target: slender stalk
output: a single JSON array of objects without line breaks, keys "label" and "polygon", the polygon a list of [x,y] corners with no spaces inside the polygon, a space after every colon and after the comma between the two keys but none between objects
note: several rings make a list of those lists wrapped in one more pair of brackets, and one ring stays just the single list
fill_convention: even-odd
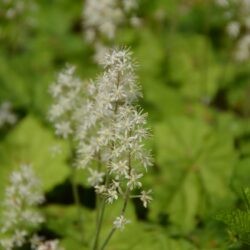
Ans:
[{"label": "slender stalk", "polygon": [[[81,210],[81,206],[79,194],[77,187],[77,185],[75,177],[76,169],[74,168],[72,168],[71,179],[71,183],[73,196],[74,202],[77,208],[77,216],[79,229],[81,233],[81,235],[84,235],[83,222],[82,214]],[[81,240],[82,241],[83,241],[82,237]]]},{"label": "slender stalk", "polygon": [[[117,229],[113,227],[109,233],[107,237],[104,241],[104,242],[101,247],[100,250],[104,250],[107,245],[115,232],[116,232]],[[126,190],[125,200],[122,208],[121,215],[124,215],[127,207],[129,198],[130,197],[129,193],[130,195],[130,190],[128,186]]]},{"label": "slender stalk", "polygon": [[127,188],[125,196],[125,199],[121,213],[121,215],[124,215],[125,212],[128,204],[128,202],[130,195],[130,189],[128,186]]},{"label": "slender stalk", "polygon": [[96,228],[97,228],[99,220],[100,214],[100,204],[101,200],[99,194],[96,194],[96,211],[97,209],[96,218]]},{"label": "slender stalk", "polygon": [[97,223],[97,227],[95,237],[93,248],[93,250],[97,250],[98,248],[99,242],[99,238],[102,225],[104,215],[106,204],[104,199],[102,199],[101,207],[100,210]]},{"label": "slender stalk", "polygon": [[[96,195],[96,211],[97,209],[96,218],[96,227],[97,229],[100,213],[100,203],[101,201],[100,196],[97,192]],[[101,169],[101,162],[100,162],[101,160],[100,153],[98,153],[98,165],[97,167],[98,173]]]},{"label": "slender stalk", "polygon": [[[121,211],[121,215],[122,217],[125,213],[128,203],[128,201],[130,197],[130,188],[131,187],[127,186],[125,194],[125,198],[123,206]],[[112,237],[116,230],[117,229],[113,227],[105,240],[100,249],[100,250],[104,250],[107,245]],[[129,151],[128,156],[129,173],[130,174],[131,172],[131,155]]]},{"label": "slender stalk", "polygon": [[[100,215],[96,218],[100,217],[99,218],[97,222],[96,235],[95,233],[94,241],[93,250],[98,250],[99,240],[101,230],[103,222],[104,213],[105,211],[106,203],[104,198],[102,198],[102,201],[100,211]],[[106,175],[105,185],[106,189],[109,183],[109,179],[110,177],[107,169],[106,174]],[[117,80],[116,85],[118,89],[120,82],[120,72],[118,72],[117,76]],[[118,109],[119,103],[117,102],[115,104],[114,113],[116,116]],[[112,146],[112,150],[114,147],[114,143]],[[111,234],[110,238],[112,236]]]},{"label": "slender stalk", "polygon": [[109,234],[105,241],[104,242],[101,248],[100,249],[100,250],[104,250],[111,238],[115,232],[116,230],[116,228],[112,228],[112,229]]},{"label": "slender stalk", "polygon": [[72,172],[72,180],[71,178],[72,182],[72,189],[74,200],[77,206],[80,207],[80,199],[77,187],[77,184],[75,178],[75,169],[73,169]]},{"label": "slender stalk", "polygon": [[[77,219],[80,232],[82,236],[81,238],[81,242],[83,242],[84,241],[83,236],[84,235],[83,220],[81,209],[81,205],[79,193],[77,186],[76,177],[76,171],[77,171],[76,167],[73,167],[72,165],[71,170],[71,179],[70,179],[72,191],[74,203],[75,203],[77,210]],[[71,148],[74,149],[73,141],[71,138],[70,142]],[[74,151],[72,151],[72,159],[74,155]]]},{"label": "slender stalk", "polygon": [[[99,216],[97,223],[96,231],[94,239],[93,250],[97,250],[98,248],[100,233],[103,221],[103,219],[105,211],[106,203],[104,198],[102,198],[100,212],[99,210],[99,214],[98,218]],[[106,175],[105,186],[106,188],[109,182],[109,178],[108,171],[106,171]]]}]

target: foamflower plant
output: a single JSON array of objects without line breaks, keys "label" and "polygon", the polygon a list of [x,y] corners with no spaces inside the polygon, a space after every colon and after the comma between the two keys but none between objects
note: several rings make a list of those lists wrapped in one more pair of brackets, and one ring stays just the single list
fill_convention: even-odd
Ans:
[{"label": "foamflower plant", "polygon": [[[117,229],[121,230],[131,221],[125,217],[125,212],[130,198],[140,198],[145,208],[152,199],[150,194],[152,190],[143,190],[142,179],[143,175],[147,172],[148,167],[152,165],[152,158],[150,153],[145,146],[145,141],[150,137],[150,132],[147,126],[147,114],[138,106],[138,101],[142,96],[141,88],[134,70],[138,67],[132,58],[132,54],[129,49],[110,49],[100,61],[100,65],[103,71],[97,78],[88,82],[80,81],[77,77],[73,76],[74,68],[68,68],[64,73],[60,73],[57,82],[51,87],[52,95],[55,101],[50,111],[50,117],[55,125],[56,133],[67,139],[69,134],[74,138],[76,151],[76,159],[75,164],[78,169],[86,171],[88,175],[86,180],[90,186],[94,187],[97,195],[97,218],[95,235],[93,241],[93,250],[104,249]],[[104,212],[106,207],[121,199],[123,205],[121,210],[114,219],[110,232],[102,244],[100,241],[100,235],[104,219]]]},{"label": "foamflower plant", "polygon": [[[104,210],[106,204],[112,204],[116,201],[121,199],[124,203],[123,207],[121,211],[114,220],[113,226],[109,235],[101,247],[102,250],[106,246],[114,232],[118,229],[123,229],[125,225],[130,221],[125,218],[125,213],[129,199],[132,198],[132,194],[134,190],[142,189],[142,183],[141,179],[149,166],[152,164],[150,152],[145,148],[144,143],[146,139],[150,136],[149,130],[146,126],[146,115],[138,105],[137,103],[142,94],[135,72],[136,65],[134,62],[130,51],[126,49],[113,49],[106,54],[101,63],[104,72],[88,85],[90,95],[87,104],[82,107],[82,116],[76,132],[76,139],[78,142],[78,167],[86,169],[89,173],[88,183],[94,187],[100,199],[99,216],[97,224],[97,229],[95,238],[94,249],[98,249],[100,231],[102,226]],[[148,191],[142,191],[140,197],[145,207],[151,199]],[[96,166],[95,170],[92,166]]]}]

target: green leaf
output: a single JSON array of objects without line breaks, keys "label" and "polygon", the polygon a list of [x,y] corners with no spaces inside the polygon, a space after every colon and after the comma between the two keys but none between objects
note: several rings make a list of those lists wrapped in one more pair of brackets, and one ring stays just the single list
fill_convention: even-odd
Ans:
[{"label": "green leaf", "polygon": [[248,187],[250,182],[250,157],[246,157],[248,158],[244,158],[237,162],[232,180],[232,185],[235,190],[238,194],[240,194],[244,188]]},{"label": "green leaf", "polygon": [[152,205],[159,212],[164,212],[169,214],[171,222],[185,232],[192,230],[197,224],[197,216],[203,216],[210,211],[221,208],[222,204],[225,206],[231,201],[232,196],[229,188],[229,184],[233,169],[236,156],[233,149],[233,138],[225,132],[213,129],[201,121],[182,117],[175,117],[159,124],[155,128],[156,160],[160,170],[160,174],[155,176],[154,182],[158,184],[153,188],[157,199]]},{"label": "green leaf", "polygon": [[185,38],[177,36],[170,37],[171,49],[171,55],[169,59],[169,64],[167,65],[170,82],[175,85],[180,87],[180,91],[182,95],[188,98],[195,99],[211,99],[216,93],[219,87],[219,83],[222,71],[221,67],[217,64],[211,46],[208,41],[205,37],[196,35],[194,36],[186,36]]},{"label": "green leaf", "polygon": [[[160,250],[194,250],[196,249],[192,244],[185,240],[181,239],[171,239],[166,231],[160,227],[140,222],[137,221],[133,215],[133,209],[130,205],[126,214],[126,218],[131,219],[131,223],[127,224],[124,230],[122,231],[117,230],[111,239],[106,249],[125,250],[139,250],[144,249],[149,250],[153,249]],[[44,208],[45,215],[46,215],[48,228],[59,234],[62,238],[61,243],[67,250],[82,249],[90,249],[94,236],[95,216],[96,216],[95,212],[84,209],[82,209],[83,223],[84,228],[83,230],[83,234],[81,234],[76,224],[75,216],[77,215],[77,211],[75,207],[72,206],[68,207],[51,205]],[[111,206],[107,206],[104,221],[103,227],[101,231],[101,238],[100,245],[108,234],[112,227],[112,223],[116,216],[118,216],[121,209],[121,202],[117,202]],[[79,242],[83,239],[83,243]]]},{"label": "green leaf", "polygon": [[167,231],[166,231],[159,227],[145,224],[136,222],[132,225],[127,225],[128,230],[121,232],[118,231],[114,237],[110,242],[108,249],[125,250],[139,250],[143,249],[148,250],[154,249],[159,250],[195,250],[196,248],[191,244],[187,241],[182,239],[173,239],[169,237]]},{"label": "green leaf", "polygon": [[[64,142],[55,138],[52,132],[42,124],[35,117],[29,116],[19,122],[12,132],[6,136],[4,141],[0,145],[0,185],[0,198],[2,194],[10,173],[13,169],[18,167],[22,163],[31,163],[39,178],[41,178],[44,189],[46,191],[50,189],[55,185],[63,181],[68,175],[70,170],[66,163],[66,161],[69,156],[69,146]],[[55,146],[56,144],[62,149],[62,153],[54,157],[51,155],[51,147]]]}]

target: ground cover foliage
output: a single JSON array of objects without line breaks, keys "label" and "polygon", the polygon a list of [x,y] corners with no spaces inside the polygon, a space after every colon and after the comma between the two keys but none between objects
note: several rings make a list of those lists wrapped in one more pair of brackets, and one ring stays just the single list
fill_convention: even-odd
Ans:
[{"label": "ground cover foliage", "polygon": [[[127,216],[132,220],[122,232],[117,232],[106,249],[124,250],[129,249],[154,249],[193,250],[224,249],[239,250],[250,249],[250,197],[249,193],[250,177],[250,60],[238,61],[234,58],[235,40],[229,38],[225,30],[226,22],[222,9],[214,1],[184,0],[140,0],[137,15],[140,19],[139,28],[125,24],[118,28],[114,44],[118,46],[129,46],[138,64],[136,71],[139,77],[144,97],[140,104],[148,114],[149,124],[153,134],[147,147],[153,151],[154,164],[148,171],[143,181],[143,185],[152,191],[153,200],[147,208],[143,207],[138,198],[128,204]],[[35,232],[49,239],[59,239],[64,248],[70,250],[90,249],[94,232],[96,203],[94,190],[88,186],[84,172],[77,174],[77,189],[80,193],[82,222],[77,219],[78,210],[74,205],[72,189],[70,184],[71,176],[70,166],[74,158],[72,145],[66,141],[58,138],[48,120],[48,110],[52,100],[48,92],[49,85],[56,79],[57,73],[68,63],[76,65],[77,74],[83,79],[93,78],[101,71],[93,60],[94,48],[86,41],[82,28],[82,10],[84,5],[83,1],[56,0],[52,1],[37,1],[31,17],[33,21],[28,25],[18,19],[9,24],[0,13],[0,104],[6,101],[11,102],[18,121],[13,125],[8,124],[0,128],[0,202],[3,198],[10,173],[21,163],[31,163],[37,176],[42,180],[42,185],[45,196],[45,203],[39,207],[46,220]],[[109,206],[101,238],[107,234],[114,219],[114,214],[121,209],[122,203]],[[60,153],[53,155],[56,146],[60,146]],[[29,249],[28,245],[21,249]]]}]

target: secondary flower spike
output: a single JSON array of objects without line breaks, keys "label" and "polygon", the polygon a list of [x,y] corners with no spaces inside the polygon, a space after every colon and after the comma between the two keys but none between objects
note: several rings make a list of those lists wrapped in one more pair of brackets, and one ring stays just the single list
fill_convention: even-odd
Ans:
[{"label": "secondary flower spike", "polygon": [[22,246],[26,243],[32,228],[36,228],[39,224],[43,222],[44,220],[43,216],[36,210],[36,206],[40,204],[44,201],[44,196],[41,189],[41,184],[31,167],[26,164],[22,164],[19,169],[13,172],[10,177],[9,184],[10,184],[6,189],[5,193],[5,197],[2,203],[3,210],[0,233],[0,245],[6,250],[10,250],[15,249]]}]

